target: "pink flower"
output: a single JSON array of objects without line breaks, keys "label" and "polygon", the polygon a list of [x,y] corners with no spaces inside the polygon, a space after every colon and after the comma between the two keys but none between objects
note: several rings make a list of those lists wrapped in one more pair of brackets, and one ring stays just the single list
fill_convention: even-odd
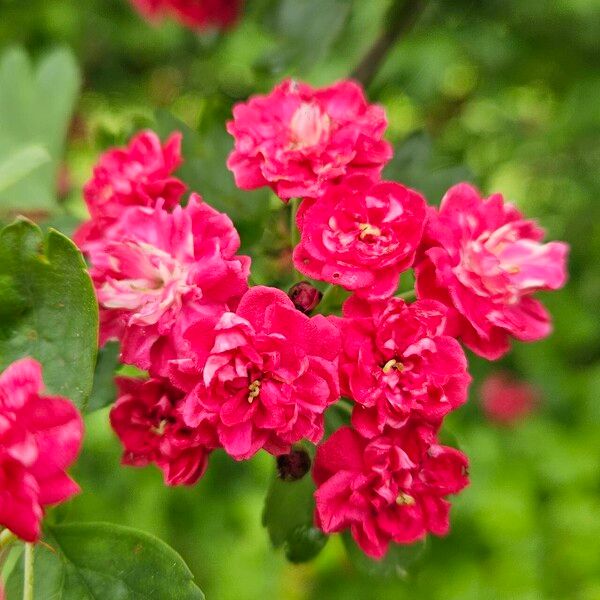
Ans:
[{"label": "pink flower", "polygon": [[243,4],[243,0],[130,0],[134,7],[144,16],[152,21],[157,21],[166,16],[173,17],[186,26],[195,29],[204,29],[210,27],[229,27],[237,20]]},{"label": "pink flower", "polygon": [[539,403],[540,399],[540,391],[528,382],[516,380],[506,373],[496,372],[488,377],[484,382],[481,388],[481,400],[484,413],[489,420],[501,424],[510,425],[521,420],[532,412]]},{"label": "pink flower", "polygon": [[64,472],[75,460],[80,450],[83,433],[83,424],[77,409],[65,398],[41,395],[43,384],[40,363],[26,357],[11,364],[0,376],[0,523],[26,542],[33,542],[39,539],[41,531],[40,525],[46,506],[64,502],[79,491],[77,484]]},{"label": "pink flower", "polygon": [[467,484],[467,458],[458,450],[438,444],[432,429],[411,423],[400,430],[390,430],[387,434],[368,440],[349,427],[340,428],[317,449],[313,475],[318,488],[315,493],[317,526],[327,533],[339,532],[348,528],[359,547],[372,558],[382,558],[387,551],[390,542],[408,544],[423,538],[429,532],[440,536],[448,533],[450,504],[444,497],[460,492]]},{"label": "pink flower", "polygon": [[206,471],[210,451],[219,445],[215,430],[207,420],[194,429],[185,426],[181,413],[181,404],[184,394],[170,385],[168,381],[163,379],[150,379],[146,381],[137,379],[118,377],[116,381],[119,388],[119,397],[110,414],[111,425],[121,441],[125,449],[122,460],[123,464],[139,467],[154,463],[163,471],[165,483],[169,485],[193,485]]},{"label": "pink flower", "polygon": [[340,285],[364,297],[373,298],[386,298],[395,293],[401,273],[411,266],[421,239],[425,220],[425,201],[419,194],[397,183],[385,182],[374,183],[363,175],[348,178],[340,185],[328,188],[321,199],[315,202],[303,201],[298,214],[298,224],[302,233],[300,242],[294,251],[294,264],[297,270],[310,277]]},{"label": "pink flower", "polygon": [[228,160],[228,167],[233,171],[237,185],[243,189],[252,189],[268,185],[284,200],[294,197],[319,197],[327,184],[339,181],[343,177],[353,173],[361,173],[375,180],[392,154],[391,145],[382,139],[387,123],[383,109],[376,105],[368,105],[361,86],[351,81],[343,81],[322,89],[314,89],[307,84],[286,80],[274,89],[269,96],[254,96],[247,103],[234,106],[234,120],[227,124],[228,132],[235,137],[235,148]]},{"label": "pink flower", "polygon": [[436,425],[449,412],[466,402],[470,378],[464,353],[458,341],[444,334],[447,309],[439,302],[423,300],[407,305],[402,299],[392,298],[386,302],[370,303],[352,296],[343,306],[343,319],[336,319],[342,334],[342,351],[340,355],[340,381],[342,394],[356,401],[352,421],[354,426],[366,437],[378,436],[387,427],[399,428],[411,417],[418,417]]},{"label": "pink flower", "polygon": [[181,133],[173,133],[163,146],[155,132],[145,131],[134,137],[125,149],[118,148],[110,150],[102,155],[94,170],[93,177],[84,187],[84,195],[88,209],[92,218],[78,229],[74,236],[75,241],[83,251],[88,252],[91,246],[106,238],[113,224],[121,215],[124,209],[131,206],[154,207],[161,198],[164,208],[170,210],[179,204],[186,187],[180,180],[171,175],[181,164]]},{"label": "pink flower", "polygon": [[241,300],[236,313],[227,312],[217,321],[206,320],[195,323],[185,335],[191,346],[191,360],[180,360],[180,369],[187,369],[191,389],[184,407],[185,422],[192,427],[198,426],[205,420],[216,421],[220,442],[229,454],[239,460],[249,458],[262,448],[275,455],[289,452],[292,444],[305,438],[313,442],[319,441],[323,434],[323,414],[327,406],[339,399],[337,360],[339,349],[339,334],[335,326],[321,315],[310,318],[295,309],[291,300],[280,290],[259,286],[250,289]]},{"label": "pink flower", "polygon": [[160,201],[156,208],[129,207],[114,226],[115,237],[90,252],[91,274],[96,287],[101,317],[101,343],[111,338],[122,340],[122,361],[159,373],[166,373],[166,361],[184,341],[178,336],[198,313],[213,312],[217,314],[235,308],[240,297],[246,291],[250,258],[236,255],[240,242],[239,237],[229,218],[203,202],[198,195],[193,193],[185,209],[178,206],[170,213],[164,210]]},{"label": "pink flower", "polygon": [[549,335],[551,328],[550,317],[540,302],[531,297],[537,290],[557,290],[566,282],[566,260],[568,245],[558,242],[542,244],[543,232],[533,221],[524,220],[521,214],[498,193],[483,200],[474,188],[466,184],[460,184],[450,189],[443,199],[439,211],[431,209],[422,258],[415,264],[418,297],[436,299],[451,307],[450,322],[451,335],[460,336],[465,344],[479,355],[489,359],[499,358],[509,350],[509,335],[524,341],[534,341]]}]

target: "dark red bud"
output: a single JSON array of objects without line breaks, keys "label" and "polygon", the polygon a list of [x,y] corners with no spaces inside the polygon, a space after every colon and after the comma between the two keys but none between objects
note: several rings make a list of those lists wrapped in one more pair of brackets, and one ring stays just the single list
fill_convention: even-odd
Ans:
[{"label": "dark red bud", "polygon": [[298,310],[306,314],[310,313],[319,303],[321,301],[323,294],[316,288],[307,281],[302,281],[289,288],[288,295]]},{"label": "dark red bud", "polygon": [[306,451],[302,449],[295,449],[287,455],[281,455],[277,457],[277,467],[279,478],[285,481],[295,481],[301,479],[310,469],[311,465],[311,461],[310,457]]}]

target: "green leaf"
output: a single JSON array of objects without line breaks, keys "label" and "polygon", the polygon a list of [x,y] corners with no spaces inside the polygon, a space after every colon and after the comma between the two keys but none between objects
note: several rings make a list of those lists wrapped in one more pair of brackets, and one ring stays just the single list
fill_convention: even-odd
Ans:
[{"label": "green leaf", "polygon": [[118,342],[108,342],[105,346],[98,351],[98,357],[94,377],[93,388],[86,408],[88,412],[93,412],[111,404],[115,401],[117,392],[114,378],[119,365],[120,347]]},{"label": "green leaf", "polygon": [[271,542],[275,548],[284,547],[287,559],[293,562],[305,562],[315,557],[322,549],[328,540],[327,536],[314,526],[314,496],[315,486],[309,471],[302,479],[293,481],[285,481],[275,475],[271,483],[265,502],[263,514],[263,525],[267,528]]},{"label": "green leaf", "polygon": [[352,4],[351,0],[282,0],[277,11],[274,25],[274,29],[281,41],[279,45],[275,51],[271,51],[260,60],[258,67],[273,72],[280,72],[292,66],[303,72],[307,70],[325,57],[333,44],[341,33],[351,10]]},{"label": "green leaf", "polygon": [[[15,161],[19,155],[24,155],[29,165],[22,163],[20,176],[16,171],[0,188],[0,214],[13,214],[18,211],[37,212],[53,212],[57,206],[56,195],[56,179],[57,169],[62,157],[68,128],[80,87],[80,73],[72,53],[65,49],[56,50],[46,55],[35,69],[23,49],[9,49],[0,58],[0,166]],[[42,165],[42,151],[45,159]]]},{"label": "green leaf", "polygon": [[[34,568],[34,600],[204,600],[204,595],[194,582],[192,574],[180,556],[166,544],[153,536],[130,528],[104,523],[91,523],[48,526],[45,530],[44,545],[36,546]],[[21,560],[13,570],[8,580],[6,588],[7,600],[21,600],[23,592],[23,566]]]},{"label": "green leaf", "polygon": [[360,571],[370,576],[384,578],[406,578],[408,574],[408,568],[416,562],[424,553],[426,546],[426,542],[424,541],[406,545],[391,543],[387,554],[380,560],[376,560],[369,557],[357,546],[350,533],[346,531],[341,535],[349,558],[356,568]]},{"label": "green leaf", "polygon": [[38,167],[50,161],[50,155],[42,146],[29,146],[18,151],[12,156],[8,157],[0,163],[0,193],[15,184],[28,175]]},{"label": "green leaf", "polygon": [[96,357],[98,333],[98,309],[92,283],[81,254],[70,239],[51,229],[45,239],[37,226],[26,220],[20,219],[0,230],[0,300],[9,298],[8,316],[4,307],[0,314],[0,371],[13,361],[29,355],[42,363],[45,386],[50,393],[66,396],[82,408],[91,391]]},{"label": "green leaf", "polygon": [[163,110],[156,111],[157,129],[161,137],[165,138],[174,131],[180,131],[183,136],[182,150],[185,160],[177,174],[189,187],[191,191],[199,193],[204,200],[216,209],[225,213],[231,218],[240,234],[244,248],[248,248],[262,237],[264,230],[263,226],[269,213],[270,197],[268,189],[245,191],[237,188],[232,175],[226,167],[226,162],[233,145],[233,140],[227,133],[222,122],[210,125],[201,135],[168,112]]}]

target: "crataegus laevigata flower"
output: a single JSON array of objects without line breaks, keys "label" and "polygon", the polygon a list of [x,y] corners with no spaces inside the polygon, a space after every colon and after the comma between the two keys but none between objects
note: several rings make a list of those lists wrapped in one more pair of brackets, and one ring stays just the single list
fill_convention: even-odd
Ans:
[{"label": "crataegus laevigata flower", "polygon": [[38,541],[41,531],[41,522],[46,506],[64,502],[79,491],[77,484],[64,471],[74,462],[80,450],[83,433],[83,423],[78,411],[70,401],[61,397],[42,395],[43,382],[40,364],[33,359],[25,358],[11,364],[0,376],[0,524],[27,542]]},{"label": "crataegus laevigata flower", "polygon": [[[189,344],[191,359],[181,359],[179,367],[187,369],[187,377],[192,383],[184,408],[185,422],[193,428],[205,421],[215,422],[221,444],[230,455],[239,460],[249,458],[262,448],[275,455],[289,452],[292,444],[303,439],[318,442],[323,434],[323,413],[328,406],[339,398],[338,372],[339,334],[336,327],[321,315],[310,318],[298,311],[285,293],[273,288],[258,286],[250,289],[242,298],[237,311],[224,313],[218,321],[200,319],[184,334]],[[193,384],[194,371],[197,381]]]},{"label": "crataegus laevigata flower", "polygon": [[295,268],[307,276],[341,286],[361,296],[371,298],[385,298],[394,294],[398,286],[400,274],[411,266],[421,239],[425,220],[425,200],[420,194],[397,183],[391,182],[373,183],[368,177],[354,176],[345,179],[340,185],[330,187],[317,202],[303,201],[298,213],[298,225],[301,231],[301,239],[293,254]]},{"label": "crataegus laevigata flower", "polygon": [[425,426],[411,423],[398,430],[388,430],[385,434],[368,440],[349,427],[339,429],[318,447],[313,474],[317,487],[315,494],[316,506],[316,523],[327,534],[349,529],[355,541],[364,552],[374,558],[381,558],[387,552],[390,542],[409,544],[422,538],[429,532],[439,536],[448,533],[450,504],[445,497],[459,492],[468,484],[466,456],[453,448],[439,445],[432,430]]},{"label": "crataegus laevigata flower", "polygon": [[525,341],[534,341],[549,335],[551,328],[550,317],[540,302],[531,295],[540,290],[557,290],[566,282],[566,259],[569,246],[560,242],[541,243],[543,232],[534,221],[525,220],[519,211],[498,194],[482,199],[476,189],[466,184],[459,184],[449,190],[442,201],[439,211],[431,209],[425,237],[422,256],[415,265],[417,293],[419,297],[439,300],[451,308],[449,333],[458,337],[473,351],[487,359],[497,359],[508,351],[510,336]]},{"label": "crataegus laevigata flower", "polygon": [[203,29],[211,27],[225,28],[231,26],[237,19],[241,10],[244,0],[130,0],[139,12],[151,21],[160,20],[166,16],[173,17],[186,26],[193,29]]},{"label": "crataegus laevigata flower", "polygon": [[382,139],[387,123],[384,111],[380,106],[368,104],[361,87],[352,81],[343,81],[322,89],[314,89],[307,84],[286,80],[275,88],[269,96],[255,96],[246,103],[235,106],[233,113],[234,118],[226,127],[235,140],[235,147],[227,163],[234,174],[237,185],[243,189],[252,189],[269,185],[282,200],[294,197],[313,198],[320,196],[329,183],[339,182],[342,177],[355,173],[361,173],[375,179],[392,155],[391,145]]},{"label": "crataegus laevigata flower", "polygon": [[236,255],[240,242],[239,237],[229,218],[206,204],[198,195],[193,193],[186,208],[178,206],[171,213],[164,210],[159,202],[156,208],[132,207],[126,210],[116,224],[114,237],[90,251],[91,274],[95,284],[101,313],[101,340],[121,339],[122,361],[159,373],[166,373],[165,356],[173,357],[174,349],[183,341],[176,337],[195,313],[214,310],[217,314],[236,307],[239,299],[247,288],[250,258]]},{"label": "crataegus laevigata flower", "polygon": [[172,174],[182,164],[181,149],[181,133],[173,133],[163,146],[155,132],[145,131],[136,135],[125,148],[114,148],[103,154],[94,169],[92,177],[84,187],[84,196],[91,218],[76,231],[74,239],[83,252],[88,252],[95,245],[110,236],[111,227],[127,207],[134,206],[154,207],[160,198],[163,208],[170,210],[179,204],[187,186]]},{"label": "crataegus laevigata flower", "polygon": [[342,351],[340,355],[340,379],[342,395],[352,398],[356,403],[353,413],[353,424],[364,436],[371,437],[380,434],[386,426],[397,428],[402,426],[412,415],[436,425],[449,412],[466,402],[470,377],[467,371],[467,361],[459,342],[444,334],[447,308],[436,301],[421,300],[409,305],[399,298],[373,303],[352,297],[343,305],[343,319],[336,319],[342,334]]},{"label": "crataegus laevigata flower", "polygon": [[207,467],[209,452],[218,446],[217,432],[207,420],[194,429],[185,426],[181,413],[181,403],[185,394],[172,386],[168,380],[155,378],[144,381],[139,379],[119,377],[115,380],[119,389],[119,396],[110,413],[111,425],[124,446],[123,464],[139,467],[154,463],[163,471],[165,483],[169,485],[193,485],[203,475]]}]

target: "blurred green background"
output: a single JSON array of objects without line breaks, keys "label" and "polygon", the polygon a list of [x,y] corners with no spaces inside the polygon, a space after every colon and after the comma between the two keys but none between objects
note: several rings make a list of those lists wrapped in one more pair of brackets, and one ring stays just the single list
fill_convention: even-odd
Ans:
[{"label": "blurred green background", "polygon": [[[369,98],[386,106],[390,122],[388,136],[397,152],[385,175],[422,190],[434,204],[451,184],[470,179],[485,192],[499,191],[546,227],[550,237],[571,243],[570,282],[564,290],[544,298],[555,319],[555,335],[536,345],[515,344],[513,352],[500,363],[490,364],[470,356],[474,380],[470,402],[448,419],[447,427],[471,460],[471,487],[454,500],[452,533],[445,539],[430,539],[425,553],[406,577],[369,577],[349,563],[340,540],[333,537],[316,561],[300,566],[288,564],[281,551],[273,551],[261,523],[262,504],[274,465],[266,454],[239,465],[217,451],[205,478],[193,489],[166,489],[157,471],[118,468],[120,448],[108,425],[106,409],[88,416],[86,449],[73,473],[85,491],[68,507],[68,520],[105,520],[135,526],[160,536],[183,555],[210,600],[446,599],[600,600],[600,141],[600,2],[596,0],[431,0],[415,26],[395,46],[368,90]],[[232,32],[199,36],[172,23],[153,28],[142,21],[124,0],[0,0],[0,53],[20,45],[36,61],[58,46],[72,49],[84,81],[65,149],[57,143],[52,170],[60,169],[58,197],[15,209],[68,232],[85,215],[80,192],[99,153],[110,145],[123,143],[140,127],[153,126],[163,133],[186,126],[184,177],[209,202],[232,215],[241,232],[245,250],[254,256],[254,281],[285,285],[290,281],[285,213],[267,192],[237,192],[223,162],[232,144],[223,130],[233,103],[267,90],[288,74],[321,86],[348,75],[380,34],[390,2],[383,0],[248,0],[244,18]],[[535,413],[509,427],[485,420],[478,393],[485,376],[501,368],[540,388],[543,398]],[[21,83],[16,61],[0,67],[0,139],[11,118],[4,101]],[[34,108],[42,125],[52,109],[41,96]],[[57,96],[69,85],[55,78]]]}]

